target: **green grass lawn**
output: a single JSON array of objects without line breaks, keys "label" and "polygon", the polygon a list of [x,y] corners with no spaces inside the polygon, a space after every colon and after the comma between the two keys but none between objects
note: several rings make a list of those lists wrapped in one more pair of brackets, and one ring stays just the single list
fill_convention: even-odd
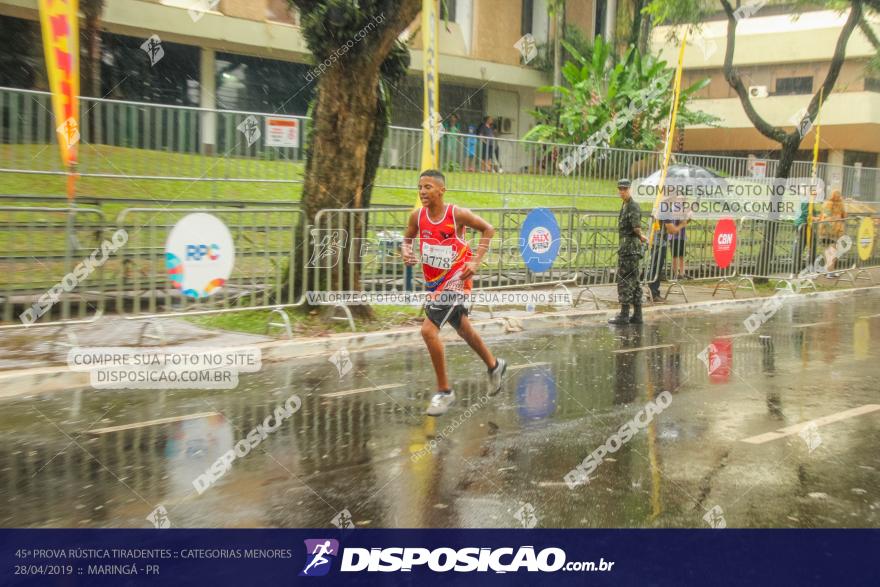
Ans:
[{"label": "green grass lawn", "polygon": [[[80,177],[76,184],[78,197],[141,198],[165,205],[175,200],[193,200],[217,203],[233,200],[296,202],[302,197],[303,162],[213,157],[99,145],[82,145],[79,172],[117,175],[122,177]],[[448,201],[473,208],[497,207],[530,208],[541,206],[572,206],[592,210],[618,210],[615,180],[541,176],[532,174],[448,172],[447,177]],[[372,205],[415,205],[417,171],[380,168]],[[59,169],[57,148],[50,145],[0,145],[2,167],[46,171]],[[20,173],[2,173],[0,177],[0,193],[63,196],[66,192],[66,178],[62,175],[41,175]],[[204,180],[141,179],[137,176],[172,177],[196,177]],[[254,181],[221,181],[225,178],[282,181],[286,183],[265,183]],[[123,206],[106,206],[108,215],[117,213]]]},{"label": "green grass lawn", "polygon": [[[234,331],[262,335],[266,335],[266,326],[270,316],[270,310],[254,310],[214,315],[196,316],[185,319],[197,325],[207,328]],[[372,310],[374,315],[372,319],[355,318],[357,332],[377,331],[421,323],[420,316],[421,308],[412,306],[373,306]],[[314,336],[351,331],[347,321],[330,321],[324,311],[295,308],[284,310],[290,319],[293,335]],[[282,334],[278,328],[270,334],[278,337]],[[279,317],[275,316],[272,322],[277,322]]]}]

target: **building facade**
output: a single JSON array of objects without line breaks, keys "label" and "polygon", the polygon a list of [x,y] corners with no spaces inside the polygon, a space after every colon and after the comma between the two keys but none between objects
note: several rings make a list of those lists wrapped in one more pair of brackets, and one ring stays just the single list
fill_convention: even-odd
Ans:
[{"label": "building facade", "polygon": [[[793,130],[826,77],[840,32],[849,12],[811,11],[794,18],[779,6],[768,6],[738,21],[733,62],[750,93],[755,110],[771,124]],[[697,127],[685,129],[684,151],[736,155],[776,156],[780,145],[759,133],[748,118],[738,97],[725,79],[723,69],[727,40],[727,20],[719,14],[717,19],[704,22],[700,32],[691,35],[685,53],[683,82],[686,86],[708,76],[710,84],[696,95],[692,107],[719,116],[719,128]],[[820,159],[833,165],[876,167],[880,164],[880,72],[872,73],[865,67],[876,52],[857,26],[846,47],[846,57],[831,95],[827,96],[820,114]],[[677,60],[678,46],[668,40],[669,27],[659,27],[654,32],[652,44],[670,63]],[[815,130],[804,135],[798,159],[809,160],[815,139]],[[880,32],[880,20],[875,15],[870,23],[874,31]]]},{"label": "building facade", "polygon": [[[111,0],[106,3],[100,22],[102,34],[102,97],[258,112],[305,114],[314,88],[306,77],[312,61],[295,12],[286,0]],[[546,0],[447,0],[444,10],[446,19],[440,26],[440,108],[444,117],[455,111],[464,124],[477,124],[487,114],[500,119],[500,136],[519,138],[534,124],[529,112],[536,106],[536,88],[551,83],[551,74],[528,63],[515,44],[528,32],[543,52],[555,29]],[[411,75],[395,92],[394,124],[419,127],[422,119],[422,53],[417,21],[410,27]],[[34,28],[29,39],[31,72],[13,79],[0,73],[0,85],[46,90],[38,28]],[[6,27],[20,28],[23,20],[35,27],[38,19],[37,0],[1,0],[0,15]],[[568,0],[565,20],[591,35],[598,29],[595,0]],[[140,45],[154,34],[161,39],[165,52],[163,69],[128,67],[140,58]]]}]

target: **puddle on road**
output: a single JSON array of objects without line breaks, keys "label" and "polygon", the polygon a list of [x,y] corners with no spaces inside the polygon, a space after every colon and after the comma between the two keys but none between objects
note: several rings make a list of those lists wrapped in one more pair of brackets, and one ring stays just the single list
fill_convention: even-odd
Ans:
[{"label": "puddle on road", "polygon": [[[430,362],[420,347],[351,354],[352,371],[343,378],[326,359],[268,366],[256,374],[242,375],[237,390],[81,391],[4,401],[0,429],[7,450],[0,454],[3,494],[0,517],[2,526],[150,526],[145,517],[162,504],[174,526],[271,526],[328,527],[344,518],[361,527],[517,527],[534,523],[545,527],[707,526],[704,516],[720,507],[727,526],[880,526],[880,456],[880,417],[874,412],[819,427],[811,440],[796,434],[757,446],[742,439],[863,405],[880,403],[877,386],[880,296],[866,293],[836,301],[813,300],[787,304],[754,335],[744,335],[747,311],[654,315],[642,328],[615,329],[599,326],[496,338],[489,345],[514,366],[499,397],[487,398],[484,366],[462,343],[446,347],[459,403],[447,416],[435,420],[421,415],[434,385]],[[563,477],[663,391],[670,391],[673,402],[621,448],[605,457],[587,484],[570,490]],[[229,471],[199,495],[192,484],[296,392],[303,406],[244,455],[235,458]]]}]

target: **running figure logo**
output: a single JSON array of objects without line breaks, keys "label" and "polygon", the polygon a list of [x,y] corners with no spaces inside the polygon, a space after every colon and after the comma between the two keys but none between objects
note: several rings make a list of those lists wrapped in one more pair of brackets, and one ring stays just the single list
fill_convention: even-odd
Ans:
[{"label": "running figure logo", "polygon": [[306,576],[311,577],[327,575],[331,567],[332,560],[338,555],[339,545],[338,541],[333,539],[306,539],[305,542],[307,557],[305,566],[299,576]]}]

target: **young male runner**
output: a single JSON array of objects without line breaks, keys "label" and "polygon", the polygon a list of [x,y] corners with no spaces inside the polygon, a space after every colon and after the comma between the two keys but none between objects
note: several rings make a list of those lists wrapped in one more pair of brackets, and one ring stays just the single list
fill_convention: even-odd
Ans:
[{"label": "young male runner", "polygon": [[[440,337],[440,329],[447,321],[487,365],[490,384],[489,395],[498,394],[506,367],[505,359],[496,359],[471,324],[461,296],[472,290],[472,279],[489,247],[490,241],[495,232],[493,227],[483,219],[466,209],[444,204],[445,176],[437,170],[426,170],[421,174],[418,185],[419,197],[423,207],[413,211],[404,235],[403,248],[404,263],[411,266],[421,260],[429,301],[425,304],[426,317],[421,329],[436,374],[438,391],[433,397],[425,413],[430,416],[442,416],[456,400],[447,378],[444,347]],[[464,238],[465,226],[481,232],[478,249],[474,255]],[[413,253],[412,242],[418,236],[420,245],[418,260]]]}]

